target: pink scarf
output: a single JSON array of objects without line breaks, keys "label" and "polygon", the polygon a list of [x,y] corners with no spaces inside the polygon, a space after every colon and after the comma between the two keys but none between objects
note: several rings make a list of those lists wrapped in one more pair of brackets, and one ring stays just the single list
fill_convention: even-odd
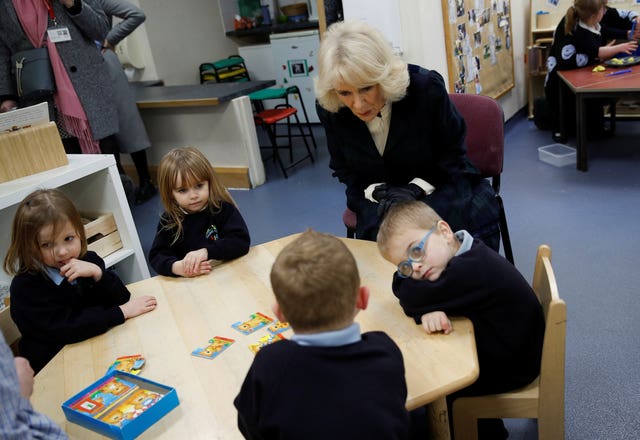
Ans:
[{"label": "pink scarf", "polygon": [[[98,141],[95,141],[85,112],[59,55],[56,45],[47,38],[46,42],[56,85],[56,91],[54,95],[54,100],[66,130],[78,138],[82,153],[93,154],[101,153]],[[41,43],[45,37],[48,24],[48,10],[46,4],[49,0],[13,0],[13,4],[22,27],[29,40],[36,48],[41,47]]]}]

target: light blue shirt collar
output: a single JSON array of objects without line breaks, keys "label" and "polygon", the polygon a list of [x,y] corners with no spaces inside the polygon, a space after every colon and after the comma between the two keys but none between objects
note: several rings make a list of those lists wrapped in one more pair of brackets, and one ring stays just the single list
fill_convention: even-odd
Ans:
[{"label": "light blue shirt collar", "polygon": [[342,329],[311,334],[294,334],[291,338],[291,340],[302,346],[335,347],[347,345],[361,341],[361,333],[359,324],[354,322],[354,323]]},{"label": "light blue shirt collar", "polygon": [[460,230],[455,233],[455,235],[461,243],[460,247],[454,256],[458,256],[468,251],[471,247],[474,239],[466,230]]},{"label": "light blue shirt collar", "polygon": [[[59,269],[48,266],[44,266],[44,270],[47,275],[55,284],[59,286],[65,279],[60,273]],[[74,281],[69,284],[75,285],[76,281],[74,279]]]},{"label": "light blue shirt collar", "polygon": [[64,278],[60,273],[61,272],[57,269],[49,266],[45,266],[44,270],[47,275],[56,285],[60,285],[63,282]]}]

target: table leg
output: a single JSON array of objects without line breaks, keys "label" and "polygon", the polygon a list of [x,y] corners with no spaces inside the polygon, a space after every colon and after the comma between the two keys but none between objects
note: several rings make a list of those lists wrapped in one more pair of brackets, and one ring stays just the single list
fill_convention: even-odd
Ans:
[{"label": "table leg", "polygon": [[587,134],[586,136],[587,125],[585,119],[585,113],[586,107],[584,98],[581,97],[580,94],[576,94],[576,138],[577,158],[576,165],[578,170],[583,171],[587,171],[588,167],[587,162]]},{"label": "table leg", "polygon": [[451,436],[449,422],[449,417],[447,407],[446,398],[443,397],[427,405],[427,415],[430,438],[440,440],[450,440]]},{"label": "table leg", "polygon": [[[565,90],[562,89],[566,87],[570,92],[569,86],[561,82],[559,89],[558,106],[558,113],[557,117],[560,119],[559,124],[559,129],[561,136],[567,138],[566,131],[566,126],[564,114],[565,104],[565,94],[566,96]],[[552,132],[554,128],[554,123],[552,121]]]}]

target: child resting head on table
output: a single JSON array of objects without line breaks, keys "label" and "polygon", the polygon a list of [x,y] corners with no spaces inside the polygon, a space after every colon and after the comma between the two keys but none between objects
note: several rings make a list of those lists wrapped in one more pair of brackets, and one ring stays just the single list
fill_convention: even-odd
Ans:
[{"label": "child resting head on table", "polygon": [[160,195],[165,211],[162,215],[158,225],[156,235],[149,252],[149,262],[158,275],[192,277],[209,273],[212,267],[211,260],[231,260],[247,254],[250,246],[250,236],[245,222],[228,191],[219,180],[211,164],[204,154],[194,147],[174,148],[165,155],[161,161],[158,172],[158,183]]},{"label": "child resting head on table", "polygon": [[234,404],[238,410],[238,425],[245,438],[314,439],[405,439],[409,432],[409,417],[405,407],[407,395],[402,354],[396,344],[384,332],[367,332],[362,334],[354,318],[358,311],[368,307],[369,289],[361,284],[355,259],[343,242],[330,235],[308,230],[284,248],[276,258],[271,271],[271,283],[276,299],[273,311],[280,320],[289,322],[295,334],[290,340],[282,340],[264,347],[256,355]]},{"label": "child resting head on table", "polygon": [[56,189],[40,189],[31,193],[19,204],[13,221],[11,241],[3,266],[6,273],[14,276],[10,288],[11,305],[10,313],[21,334],[19,353],[28,359],[34,371],[38,372],[67,344],[82,341],[102,333],[128,319],[155,309],[157,303],[155,297],[146,295],[130,299],[130,293],[114,271],[105,268],[105,261],[94,252],[87,250],[87,242],[81,218],[74,204],[64,193]]},{"label": "child resting head on table", "polygon": [[393,277],[392,288],[405,313],[429,333],[440,331],[447,334],[454,330],[448,316],[465,316],[473,322],[480,371],[479,379],[473,384],[453,396],[490,394],[508,391],[529,384],[539,375],[544,329],[543,311],[535,294],[527,282],[511,263],[464,230],[453,232],[449,226],[436,212],[423,202],[412,201],[398,204],[391,208],[381,225],[377,238],[378,249],[383,257],[398,267]]}]

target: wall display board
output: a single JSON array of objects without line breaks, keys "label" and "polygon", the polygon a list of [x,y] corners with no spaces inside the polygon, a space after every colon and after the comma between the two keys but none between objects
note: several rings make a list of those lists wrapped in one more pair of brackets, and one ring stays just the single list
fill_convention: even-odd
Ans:
[{"label": "wall display board", "polygon": [[469,93],[486,95],[495,99],[501,96],[514,87],[514,65],[510,11],[510,0],[442,0],[442,6],[445,34],[450,92]]}]

